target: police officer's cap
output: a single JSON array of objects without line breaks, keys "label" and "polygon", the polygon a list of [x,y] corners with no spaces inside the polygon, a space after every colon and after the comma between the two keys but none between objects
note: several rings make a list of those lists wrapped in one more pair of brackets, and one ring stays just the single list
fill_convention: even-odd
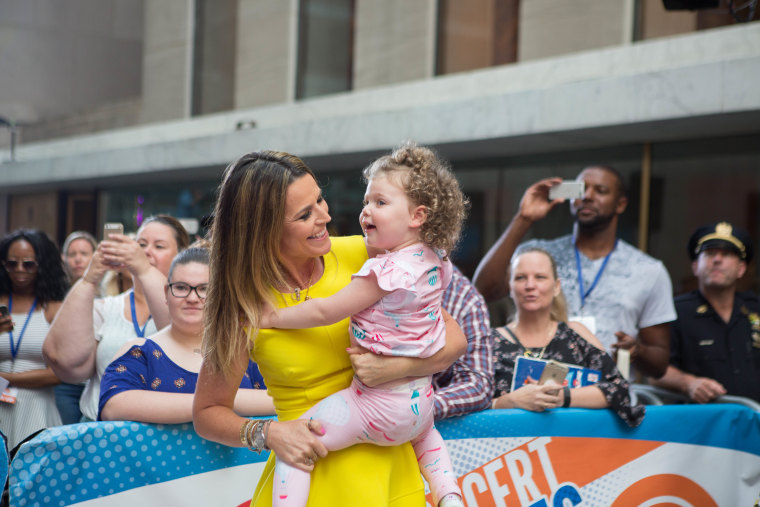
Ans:
[{"label": "police officer's cap", "polygon": [[688,245],[688,251],[691,259],[694,260],[700,252],[710,248],[719,248],[735,252],[742,260],[749,262],[752,257],[751,239],[747,233],[727,222],[721,222],[700,227],[691,235]]}]

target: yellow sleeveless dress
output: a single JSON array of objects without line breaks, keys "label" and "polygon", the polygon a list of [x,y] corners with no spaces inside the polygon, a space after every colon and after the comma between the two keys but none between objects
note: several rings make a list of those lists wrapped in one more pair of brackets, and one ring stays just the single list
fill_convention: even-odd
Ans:
[{"label": "yellow sleeveless dress", "polygon": [[[349,345],[348,318],[331,326],[299,330],[261,330],[255,341],[251,356],[256,361],[265,380],[269,393],[273,398],[279,420],[285,421],[295,419],[317,402],[350,385],[353,373],[346,349]],[[312,474],[308,507],[333,507],[360,505],[370,507],[416,507],[425,505],[424,488],[415,456],[410,443],[393,447],[382,447],[369,444],[358,444],[342,450],[330,452],[327,457],[318,461]],[[367,259],[366,248],[362,236],[331,238],[332,250],[324,256],[325,270],[321,279],[309,289],[309,296],[316,298],[328,297],[344,287]],[[251,507],[271,506],[274,452],[269,458],[252,500]],[[279,306],[299,304],[288,294],[278,295]]]}]

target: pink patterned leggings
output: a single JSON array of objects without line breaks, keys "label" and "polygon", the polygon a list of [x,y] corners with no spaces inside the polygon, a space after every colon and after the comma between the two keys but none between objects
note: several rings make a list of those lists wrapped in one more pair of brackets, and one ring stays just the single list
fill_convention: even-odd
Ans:
[{"label": "pink patterned leggings", "polygon": [[[301,419],[318,419],[326,431],[320,438],[329,450],[338,450],[357,443],[372,443],[385,446],[398,445],[411,440],[422,473],[430,486],[435,504],[445,495],[451,493],[461,494],[444,441],[434,425],[433,389],[429,377],[423,377],[388,389],[372,388],[363,384],[355,378],[350,387],[340,391],[322,400],[302,415]],[[308,498],[310,483],[310,474],[292,467],[276,459],[273,489],[273,507],[305,506]]]}]

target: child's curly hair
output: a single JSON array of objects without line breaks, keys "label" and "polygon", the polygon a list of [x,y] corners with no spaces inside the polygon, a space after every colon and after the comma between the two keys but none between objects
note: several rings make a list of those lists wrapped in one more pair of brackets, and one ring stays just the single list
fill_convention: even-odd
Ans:
[{"label": "child's curly hair", "polygon": [[466,218],[469,202],[462,192],[456,179],[451,170],[450,165],[429,148],[418,146],[415,142],[408,141],[397,148],[389,155],[381,157],[364,169],[363,174],[366,183],[382,172],[390,177],[398,172],[397,181],[404,189],[407,196],[415,206],[420,205],[426,207],[427,217],[420,229],[420,238],[423,243],[435,250],[443,250],[446,259],[458,242],[463,223]]}]

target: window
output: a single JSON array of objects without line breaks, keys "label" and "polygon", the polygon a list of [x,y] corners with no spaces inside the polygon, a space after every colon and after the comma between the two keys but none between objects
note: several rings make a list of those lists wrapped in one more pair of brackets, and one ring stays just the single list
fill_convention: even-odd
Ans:
[{"label": "window", "polygon": [[301,0],[299,14],[297,76],[296,81],[296,98],[301,99],[350,90],[352,85],[353,27],[354,0]]},{"label": "window", "polygon": [[472,0],[465,2],[458,0],[440,0],[438,8],[438,37],[436,73],[440,75],[471,70],[515,62],[517,58],[517,33],[519,0]]}]

